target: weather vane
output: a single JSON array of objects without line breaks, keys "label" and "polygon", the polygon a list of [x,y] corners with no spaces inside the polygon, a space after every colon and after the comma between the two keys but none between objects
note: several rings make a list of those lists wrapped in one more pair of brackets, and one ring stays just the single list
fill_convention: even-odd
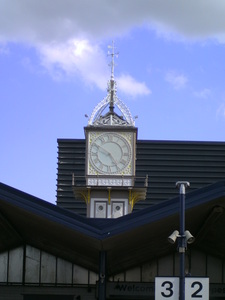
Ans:
[{"label": "weather vane", "polygon": [[111,66],[111,79],[114,80],[114,70],[115,64],[114,59],[115,55],[117,58],[119,53],[117,53],[119,52],[115,53],[115,48],[114,41],[112,41],[112,46],[110,45],[109,44],[108,48],[113,50],[110,51],[112,52],[108,51],[108,55],[110,55],[112,59],[110,64],[108,65]]}]

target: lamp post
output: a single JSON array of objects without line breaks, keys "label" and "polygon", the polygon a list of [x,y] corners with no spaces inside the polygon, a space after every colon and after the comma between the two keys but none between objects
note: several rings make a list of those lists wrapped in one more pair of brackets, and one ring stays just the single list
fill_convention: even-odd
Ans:
[{"label": "lamp post", "polygon": [[186,240],[185,229],[185,189],[189,187],[190,183],[186,181],[179,181],[176,183],[176,187],[179,188],[180,198],[180,229],[178,243],[178,248],[180,260],[180,278],[179,295],[179,299],[181,300],[185,300],[185,255],[187,239]]},{"label": "lamp post", "polygon": [[189,244],[193,243],[195,239],[192,235],[188,230],[185,230],[185,189],[190,186],[190,183],[186,181],[178,181],[175,185],[179,188],[180,194],[180,232],[176,230],[168,237],[168,241],[173,244],[176,242],[176,241],[178,237],[178,249],[180,260],[180,275],[179,296],[179,300],[185,300],[185,252],[187,247],[187,243]]},{"label": "lamp post", "polygon": [[189,244],[193,243],[195,239],[192,235],[188,230],[185,230],[185,189],[190,186],[190,183],[186,181],[178,181],[175,186],[179,188],[180,196],[180,231],[176,230],[168,237],[168,241],[173,244],[176,242],[176,241],[178,237],[178,249],[180,261],[180,270],[179,283],[180,281],[179,288],[179,300],[185,300],[185,252],[187,247],[187,243]]}]

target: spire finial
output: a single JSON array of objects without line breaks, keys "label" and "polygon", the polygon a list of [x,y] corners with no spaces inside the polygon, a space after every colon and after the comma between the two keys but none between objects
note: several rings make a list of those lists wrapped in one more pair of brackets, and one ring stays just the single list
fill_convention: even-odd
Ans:
[{"label": "spire finial", "polygon": [[111,67],[111,80],[114,80],[114,70],[115,64],[114,60],[115,54],[117,57],[118,53],[115,53],[115,48],[114,41],[112,41],[112,46],[110,45],[109,44],[108,48],[113,50],[110,51],[112,52],[108,51],[108,55],[112,56],[111,57],[111,63],[109,64]]},{"label": "spire finial", "polygon": [[116,83],[114,79],[114,70],[115,64],[114,59],[115,55],[118,55],[118,53],[115,53],[115,50],[114,41],[112,41],[112,46],[108,46],[108,48],[112,49],[110,53],[108,50],[108,55],[111,55],[111,63],[109,64],[111,67],[111,78],[109,82],[108,89],[108,90],[110,97],[110,104],[109,109],[112,114],[114,111],[114,99],[116,92]]}]

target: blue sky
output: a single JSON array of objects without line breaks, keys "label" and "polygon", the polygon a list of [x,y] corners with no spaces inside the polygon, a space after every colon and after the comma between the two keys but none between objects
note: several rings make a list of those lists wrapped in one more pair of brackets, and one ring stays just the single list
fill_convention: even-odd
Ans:
[{"label": "blue sky", "polygon": [[85,114],[90,116],[94,108],[107,95],[107,82],[110,77],[110,58],[107,54],[109,45],[114,41],[119,55],[116,59],[115,74],[118,90],[117,95],[129,108],[133,116],[137,115],[138,139],[157,140],[218,141],[225,142],[225,2],[217,0],[182,1],[172,0],[141,0],[106,1],[100,0],[46,0],[42,2],[34,0],[0,0],[0,97],[1,107],[0,130],[1,136],[0,159],[0,181],[4,183],[53,203],[56,199],[57,145],[57,138],[84,138],[84,128],[88,121]]}]

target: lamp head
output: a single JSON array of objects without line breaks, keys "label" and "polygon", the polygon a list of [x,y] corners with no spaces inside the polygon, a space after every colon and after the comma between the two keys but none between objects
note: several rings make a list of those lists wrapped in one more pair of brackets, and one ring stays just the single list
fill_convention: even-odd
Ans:
[{"label": "lamp head", "polygon": [[168,237],[168,241],[172,244],[174,244],[175,243],[178,236],[179,236],[179,232],[180,231],[176,230]]},{"label": "lamp head", "polygon": [[191,232],[187,230],[183,233],[185,233],[186,240],[188,244],[190,244],[194,242],[195,240],[195,239],[191,233],[189,233]]}]

